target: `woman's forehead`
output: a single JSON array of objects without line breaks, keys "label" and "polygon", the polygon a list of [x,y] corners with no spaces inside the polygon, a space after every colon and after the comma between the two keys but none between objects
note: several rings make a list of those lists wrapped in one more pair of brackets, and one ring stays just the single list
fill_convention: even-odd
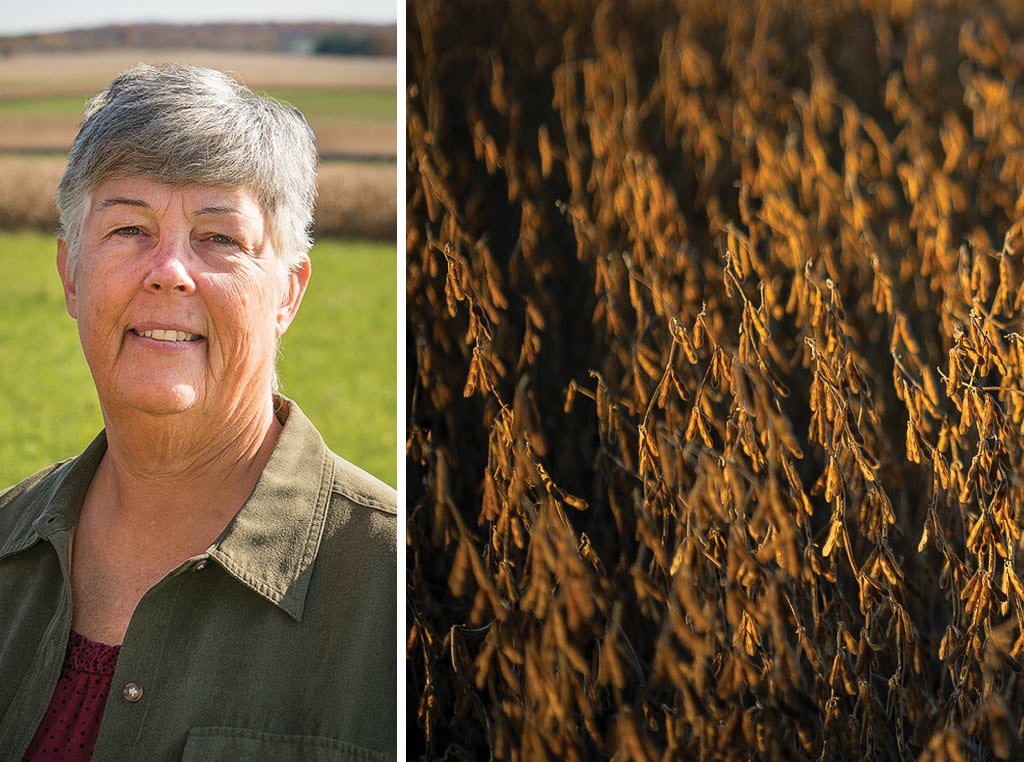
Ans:
[{"label": "woman's forehead", "polygon": [[211,216],[236,216],[256,224],[263,224],[263,214],[259,204],[250,190],[244,187],[232,187],[191,184],[187,185],[175,185],[144,177],[120,177],[106,180],[98,184],[93,191],[90,212],[97,213],[109,208],[128,207],[151,213],[181,212],[188,217]]}]

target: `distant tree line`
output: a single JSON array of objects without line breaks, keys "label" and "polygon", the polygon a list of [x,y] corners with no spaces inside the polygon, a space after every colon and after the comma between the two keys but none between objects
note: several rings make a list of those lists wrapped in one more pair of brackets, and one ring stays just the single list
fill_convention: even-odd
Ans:
[{"label": "distant tree line", "polygon": [[342,55],[396,56],[397,52],[397,25],[373,25],[325,22],[300,22],[296,23],[228,23],[185,25],[163,24],[110,25],[95,28],[12,36],[0,35],[0,56],[29,52],[77,51],[132,47],[156,49],[190,47],[209,49],[302,52]]},{"label": "distant tree line", "polygon": [[371,55],[375,53],[373,41],[368,34],[357,32],[346,32],[342,31],[322,38],[316,44],[314,50],[315,54],[336,55]]}]

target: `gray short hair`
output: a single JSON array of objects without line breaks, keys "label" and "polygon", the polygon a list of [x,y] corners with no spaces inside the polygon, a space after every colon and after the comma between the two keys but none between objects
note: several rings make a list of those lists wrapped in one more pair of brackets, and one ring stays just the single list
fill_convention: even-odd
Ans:
[{"label": "gray short hair", "polygon": [[258,94],[220,71],[178,64],[155,66],[138,64],[117,77],[105,90],[88,102],[82,126],[72,146],[66,169],[58,184],[57,200],[61,229],[73,263],[77,255],[80,235],[94,188],[106,179],[140,176],[175,185],[193,184],[247,188],[264,212],[274,247],[285,266],[291,269],[310,248],[316,188],[317,156],[313,133],[298,109]]}]

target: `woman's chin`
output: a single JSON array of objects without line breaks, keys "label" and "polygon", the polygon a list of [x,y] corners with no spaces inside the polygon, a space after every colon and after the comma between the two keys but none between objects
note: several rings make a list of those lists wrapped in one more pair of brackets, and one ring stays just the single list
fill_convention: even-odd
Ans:
[{"label": "woman's chin", "polygon": [[125,411],[133,411],[138,413],[156,417],[168,416],[188,412],[195,409],[200,398],[198,391],[194,386],[187,384],[174,384],[162,388],[152,386],[142,389],[134,389],[112,401],[114,406]]}]

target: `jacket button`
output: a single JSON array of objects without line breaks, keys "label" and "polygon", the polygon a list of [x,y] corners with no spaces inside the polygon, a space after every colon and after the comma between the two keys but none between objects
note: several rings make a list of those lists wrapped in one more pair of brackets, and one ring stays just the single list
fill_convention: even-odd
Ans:
[{"label": "jacket button", "polygon": [[123,689],[123,695],[125,700],[130,703],[134,703],[140,700],[143,695],[143,690],[141,686],[134,682],[128,682]]}]

